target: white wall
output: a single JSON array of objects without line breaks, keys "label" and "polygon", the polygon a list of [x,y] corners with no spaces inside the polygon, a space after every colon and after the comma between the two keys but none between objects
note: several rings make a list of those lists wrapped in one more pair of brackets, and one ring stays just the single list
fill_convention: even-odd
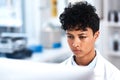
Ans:
[{"label": "white wall", "polygon": [[35,1],[31,0],[27,0],[23,1],[25,2],[25,16],[24,14],[25,18],[24,16],[25,21],[24,19],[25,23],[25,31],[28,37],[29,43],[39,44],[39,40],[40,30],[40,25],[41,21],[40,16],[41,18],[40,13],[39,7],[40,3],[39,0],[33,0]]}]

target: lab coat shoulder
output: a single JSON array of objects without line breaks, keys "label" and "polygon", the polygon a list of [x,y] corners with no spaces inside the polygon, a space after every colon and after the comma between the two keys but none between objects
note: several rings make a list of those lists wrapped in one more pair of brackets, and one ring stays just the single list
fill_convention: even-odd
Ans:
[{"label": "lab coat shoulder", "polygon": [[98,76],[103,78],[103,80],[119,80],[120,78],[120,72],[116,67],[103,57],[99,54],[98,55],[97,61],[94,71],[95,69],[94,73],[95,71],[96,78]]},{"label": "lab coat shoulder", "polygon": [[[96,65],[94,69],[94,75],[95,73],[94,78],[95,76],[94,80],[119,80],[120,78],[120,71],[112,64],[99,54],[99,53],[98,51],[97,58]],[[72,61],[72,57],[74,56],[71,56],[71,57],[67,59],[63,62],[61,64],[69,66],[73,66]]]}]

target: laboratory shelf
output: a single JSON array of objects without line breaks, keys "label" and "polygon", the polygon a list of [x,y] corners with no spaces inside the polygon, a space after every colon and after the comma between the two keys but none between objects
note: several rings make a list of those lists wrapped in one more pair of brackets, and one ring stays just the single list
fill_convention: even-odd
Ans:
[{"label": "laboratory shelf", "polygon": [[120,51],[110,51],[109,54],[109,56],[118,57],[120,57]]},{"label": "laboratory shelf", "polygon": [[[19,59],[22,60],[26,60],[38,62],[46,62],[55,63],[59,63],[63,61],[69,57],[70,57],[72,53],[66,41],[65,37],[63,37],[61,43],[62,41],[62,46],[59,48],[47,48],[42,50],[44,51],[40,52],[36,52],[32,53],[32,55],[33,56],[29,57],[23,59]],[[1,56],[0,54],[0,58],[6,58],[8,58],[4,56],[6,55],[3,54]]]},{"label": "laboratory shelf", "polygon": [[44,62],[53,62],[57,63],[62,61],[68,58],[68,56],[69,58],[72,53],[66,41],[65,36],[62,40],[62,46],[59,48],[55,48],[43,49],[43,51],[41,52],[33,53],[31,57],[26,59],[27,60],[35,61]]}]

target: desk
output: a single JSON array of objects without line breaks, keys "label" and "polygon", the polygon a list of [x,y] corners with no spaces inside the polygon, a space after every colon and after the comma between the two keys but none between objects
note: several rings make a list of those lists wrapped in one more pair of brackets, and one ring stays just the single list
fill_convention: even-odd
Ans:
[{"label": "desk", "polygon": [[[22,59],[20,60],[27,60],[41,62],[48,62],[57,63],[61,62],[69,57],[70,57],[71,53],[71,51],[67,43],[65,38],[63,38],[62,41],[62,46],[63,47],[59,48],[51,49],[53,48],[49,49],[43,49],[43,51],[38,53],[32,53],[32,56],[28,58]],[[4,58],[6,58],[5,56]]]}]

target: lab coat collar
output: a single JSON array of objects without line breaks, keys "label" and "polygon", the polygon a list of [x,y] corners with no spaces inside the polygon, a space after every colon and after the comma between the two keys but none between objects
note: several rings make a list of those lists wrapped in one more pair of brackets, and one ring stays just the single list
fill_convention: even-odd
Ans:
[{"label": "lab coat collar", "polygon": [[[105,75],[105,71],[104,67],[105,69],[104,65],[103,61],[104,63],[104,59],[100,54],[99,52],[96,48],[96,63],[94,64],[96,64],[94,68],[95,69],[91,69],[94,70],[94,74],[95,78],[94,76],[95,79],[93,80],[104,80],[105,79],[104,75],[105,77],[104,73]],[[72,54],[71,57],[67,59],[64,63],[66,64],[64,65],[70,66],[74,66],[72,62],[73,56]],[[76,65],[75,64],[75,66],[76,66]],[[87,68],[88,70],[88,67]]]},{"label": "lab coat collar", "polygon": [[[72,65],[73,66],[77,66],[77,65],[74,60],[74,55],[70,55],[72,56],[65,61],[64,62],[66,65],[71,66]],[[91,67],[92,63],[94,64],[95,64],[94,68],[96,66],[97,58],[98,51],[96,49],[96,56],[92,62],[91,64],[90,62],[89,66],[90,65]],[[95,62],[96,63],[94,63],[94,62]]]},{"label": "lab coat collar", "polygon": [[105,71],[106,73],[105,68],[104,61],[105,61],[103,57],[100,55],[99,51],[96,50],[98,58],[97,56],[97,60],[96,65],[94,69],[94,74],[95,78],[94,76],[95,79],[93,80],[105,80]]}]

